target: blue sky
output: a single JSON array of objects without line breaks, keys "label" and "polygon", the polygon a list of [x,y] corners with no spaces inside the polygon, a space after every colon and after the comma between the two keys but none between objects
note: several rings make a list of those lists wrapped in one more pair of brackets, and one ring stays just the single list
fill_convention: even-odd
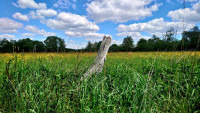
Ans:
[{"label": "blue sky", "polygon": [[[177,31],[177,38],[180,38],[180,35],[183,30],[183,24],[186,30],[187,30],[195,25],[199,26],[200,20],[200,0],[185,0],[185,4],[186,8],[183,10],[183,0],[0,0],[0,39],[6,38],[9,39],[14,39],[16,40],[24,38],[30,38],[34,40],[38,40],[42,41],[46,39],[47,36],[55,35],[64,39],[68,48],[76,48],[74,49],[85,47],[88,41],[94,42],[96,41],[100,41],[104,35],[111,35],[113,40],[112,43],[121,44],[123,40],[127,35],[132,36],[135,43],[141,38],[149,39],[154,34],[161,37],[166,30],[172,27]],[[183,16],[184,18],[184,25],[183,22]]]}]

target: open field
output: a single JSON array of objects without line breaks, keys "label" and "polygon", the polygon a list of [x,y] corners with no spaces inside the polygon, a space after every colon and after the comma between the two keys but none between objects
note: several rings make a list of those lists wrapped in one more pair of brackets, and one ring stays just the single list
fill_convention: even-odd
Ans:
[{"label": "open field", "polygon": [[200,112],[200,52],[142,52],[130,53],[108,53],[107,59],[102,73],[93,76],[86,81],[80,81],[80,79],[87,70],[94,59],[97,53],[36,53],[0,54],[0,112],[71,112]]}]

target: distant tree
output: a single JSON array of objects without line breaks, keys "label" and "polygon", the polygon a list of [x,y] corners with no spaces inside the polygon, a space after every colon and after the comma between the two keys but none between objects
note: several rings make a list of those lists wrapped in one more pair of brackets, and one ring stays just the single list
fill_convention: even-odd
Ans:
[{"label": "distant tree", "polygon": [[154,46],[156,41],[153,39],[148,39],[146,45],[146,51],[154,51]]},{"label": "distant tree", "polygon": [[110,52],[118,52],[120,47],[116,44],[112,44],[109,49]]},{"label": "distant tree", "polygon": [[163,45],[162,44],[163,41],[160,39],[161,38],[155,35],[152,35],[152,38],[148,40],[148,42],[150,46],[149,49],[150,47],[151,51],[159,51],[160,49],[160,47],[161,49]]},{"label": "distant tree", "polygon": [[147,49],[147,40],[142,38],[138,41],[136,49],[138,51],[147,51],[146,47]]},{"label": "distant tree", "polygon": [[48,52],[63,52],[65,49],[65,41],[62,39],[56,36],[48,36],[46,40],[44,41],[46,50]]},{"label": "distant tree", "polygon": [[97,52],[100,48],[100,44],[101,46],[102,41],[92,43],[89,41],[85,49],[84,50],[88,52]]},{"label": "distant tree", "polygon": [[152,34],[152,40],[155,42],[160,40],[160,38],[154,34],[153,36]]},{"label": "distant tree", "polygon": [[85,51],[90,52],[92,51],[92,43],[89,41],[85,49]]},{"label": "distant tree", "polygon": [[33,47],[34,51],[35,52],[41,52],[45,51],[45,44],[44,46],[43,42],[39,41],[35,40],[37,41],[33,41],[34,49]]},{"label": "distant tree", "polygon": [[102,41],[99,41],[96,46],[96,51],[99,51]]},{"label": "distant tree", "polygon": [[59,50],[60,52],[64,52],[65,50],[65,45],[66,47],[64,39],[59,38],[58,41],[59,39]]},{"label": "distant tree", "polygon": [[18,47],[20,52],[32,52],[34,48],[34,44],[32,40],[30,38],[26,38],[24,39],[20,39],[20,40],[16,42],[16,46]]},{"label": "distant tree", "polygon": [[200,30],[198,26],[195,26],[188,31],[192,32],[199,32]]},{"label": "distant tree", "polygon": [[0,52],[12,52],[13,50],[13,44],[11,42],[4,38],[3,40],[0,40]]},{"label": "distant tree", "polygon": [[182,34],[182,40],[184,48],[185,49],[190,49],[194,50],[195,49],[200,50],[200,31],[198,27],[199,26],[194,26],[193,28],[188,31],[184,31]]},{"label": "distant tree", "polygon": [[95,52],[98,51],[98,42],[94,42],[93,44],[92,42],[92,47],[91,52]]},{"label": "distant tree", "polygon": [[176,33],[173,27],[172,27],[168,29],[165,33],[164,37],[166,41],[171,42],[169,41],[174,41],[175,39],[175,35]]},{"label": "distant tree", "polygon": [[133,50],[134,45],[133,44],[134,41],[133,40],[131,36],[126,36],[128,37],[124,38],[122,45],[122,49],[125,51],[129,51]]}]

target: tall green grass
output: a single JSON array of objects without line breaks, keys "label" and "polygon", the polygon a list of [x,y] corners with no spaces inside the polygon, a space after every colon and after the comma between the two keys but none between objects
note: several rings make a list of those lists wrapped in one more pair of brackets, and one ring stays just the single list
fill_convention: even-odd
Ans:
[{"label": "tall green grass", "polygon": [[200,112],[200,55],[173,55],[169,57],[158,53],[137,53],[133,55],[129,55],[129,53],[110,53],[106,61],[103,71],[99,74],[95,74],[87,80],[80,81],[80,79],[87,70],[94,58],[95,54],[90,55],[90,53],[81,55],[79,54],[66,55],[66,57],[50,56],[48,58],[40,57],[33,57],[27,60],[19,59],[17,55],[11,59],[4,60],[0,60],[0,112],[29,112],[27,113],[36,112],[40,113],[43,112],[82,112]]}]

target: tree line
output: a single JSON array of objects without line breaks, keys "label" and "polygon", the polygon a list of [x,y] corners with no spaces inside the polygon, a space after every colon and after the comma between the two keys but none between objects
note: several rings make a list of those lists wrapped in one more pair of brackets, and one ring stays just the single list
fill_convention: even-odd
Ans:
[{"label": "tree line", "polygon": [[65,43],[64,39],[62,39],[56,36],[48,36],[44,42],[35,40],[31,40],[30,38],[21,39],[17,41],[15,40],[10,40],[10,41],[4,38],[3,40],[0,40],[0,52],[64,52],[66,48],[65,47]]},{"label": "tree line", "polygon": [[[136,43],[138,44],[134,44],[134,42],[131,36],[127,36],[120,45],[114,44],[111,45],[109,51],[112,52],[120,52],[141,51],[178,51],[187,50],[185,51],[192,50],[200,50],[200,31],[198,26],[194,26],[193,28],[189,30],[182,33],[182,38],[183,39],[179,40],[176,38],[176,34],[177,34],[174,28],[169,29],[164,33],[162,38],[152,34],[152,38],[148,39],[149,40],[142,38]],[[10,40],[4,39],[0,40],[0,51],[1,53],[8,52],[67,52],[74,51],[93,52],[97,52],[99,49],[101,44],[101,40],[100,42],[93,42],[95,43],[88,42],[87,46],[85,48],[77,50],[73,49],[66,48],[66,47],[64,39],[62,39],[56,36],[48,36],[44,42],[35,40],[31,40],[30,38],[21,39],[17,41],[15,40]]]},{"label": "tree line", "polygon": [[[162,38],[155,35],[152,35],[152,36],[149,40],[142,38],[136,43],[138,44],[134,44],[134,42],[131,36],[127,36],[120,45],[114,44],[111,45],[109,51],[112,52],[121,52],[140,51],[184,51],[182,50],[189,51],[200,50],[200,31],[198,26],[194,26],[194,27],[187,31],[184,31],[182,34],[182,38],[183,39],[179,40],[176,38],[177,34],[177,31],[173,28],[168,29],[163,35]],[[92,44],[91,42],[88,42],[87,47],[86,45],[85,51],[89,51],[91,52],[98,51],[99,49],[99,45],[101,44],[101,40],[100,42],[96,42]]]}]

